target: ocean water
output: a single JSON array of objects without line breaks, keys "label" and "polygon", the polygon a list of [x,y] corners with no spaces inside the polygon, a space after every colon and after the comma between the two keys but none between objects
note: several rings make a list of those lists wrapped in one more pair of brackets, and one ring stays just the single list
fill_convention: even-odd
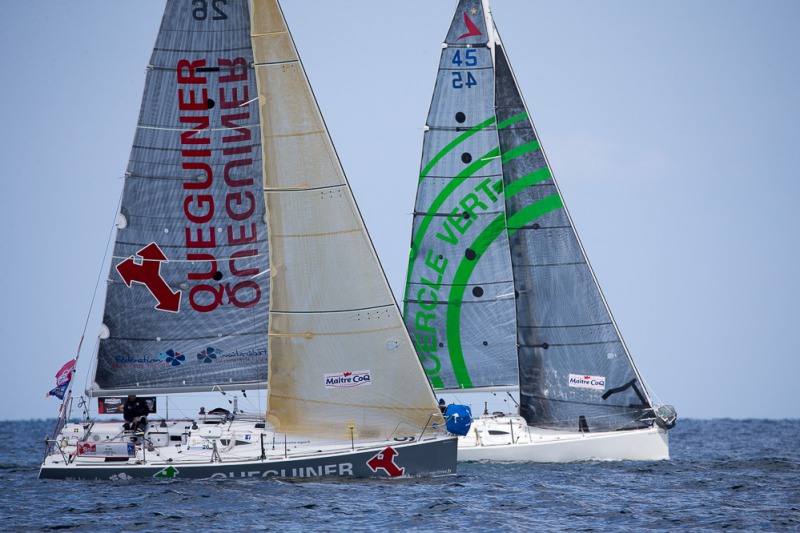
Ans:
[{"label": "ocean water", "polygon": [[434,479],[390,480],[308,480],[293,482],[257,479],[224,481],[154,480],[134,482],[70,482],[36,479],[45,436],[51,429],[53,421],[0,421],[0,531],[288,531],[393,530],[584,531],[699,530],[800,531],[800,420],[688,420],[681,420],[671,432],[671,460],[658,462],[600,462],[565,464],[514,464],[460,463],[458,475]]}]

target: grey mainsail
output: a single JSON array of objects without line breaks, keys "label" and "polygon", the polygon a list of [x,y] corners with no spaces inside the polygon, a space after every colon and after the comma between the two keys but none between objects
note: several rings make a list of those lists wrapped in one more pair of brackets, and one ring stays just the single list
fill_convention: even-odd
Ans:
[{"label": "grey mainsail", "polygon": [[266,218],[262,182],[261,136],[247,0],[190,3],[169,0],[147,72],[144,95],[125,182],[110,273],[93,393],[99,395],[134,389],[140,393],[265,387],[267,377],[267,339],[269,296],[269,265]]},{"label": "grey mainsail", "polygon": [[652,415],[651,403],[601,293],[558,190],[485,1],[461,0],[447,35],[427,123],[415,211],[405,302],[405,320],[432,385],[438,389],[475,389],[506,386],[520,389],[520,414],[533,426],[578,429],[582,417],[593,431],[640,427],[642,419]]},{"label": "grey mainsail", "polygon": [[[414,214],[411,252],[405,298],[405,319],[425,368],[434,387],[448,389],[515,385],[517,381],[513,281],[507,240],[504,234],[492,242],[475,242],[502,213],[502,174],[494,106],[494,70],[484,17],[471,12],[480,9],[480,1],[467,2],[456,13],[442,55],[424,136],[422,164]],[[472,29],[465,26],[464,13],[469,13]],[[476,247],[483,247],[481,260],[477,261]]]}]

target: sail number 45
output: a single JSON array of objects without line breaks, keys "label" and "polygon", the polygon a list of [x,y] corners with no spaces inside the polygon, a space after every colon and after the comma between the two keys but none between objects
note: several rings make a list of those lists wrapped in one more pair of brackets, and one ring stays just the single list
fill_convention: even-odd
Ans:
[{"label": "sail number 45", "polygon": [[[462,57],[461,50],[456,49],[452,59],[452,63],[459,66],[473,67],[477,65],[476,49],[465,49]],[[465,73],[461,71],[452,71],[452,87],[456,89],[461,89],[465,87],[470,88],[478,84],[472,73],[468,71]]]}]

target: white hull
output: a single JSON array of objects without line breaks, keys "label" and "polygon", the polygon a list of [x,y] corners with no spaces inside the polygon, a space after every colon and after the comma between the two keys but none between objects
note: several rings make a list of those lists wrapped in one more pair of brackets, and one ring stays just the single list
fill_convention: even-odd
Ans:
[{"label": "white hull", "polygon": [[528,426],[523,418],[516,416],[484,417],[475,419],[468,434],[459,438],[458,451],[458,461],[552,462],[556,463],[598,460],[669,460],[668,432],[658,427],[624,431],[584,433],[570,431],[542,429]]}]

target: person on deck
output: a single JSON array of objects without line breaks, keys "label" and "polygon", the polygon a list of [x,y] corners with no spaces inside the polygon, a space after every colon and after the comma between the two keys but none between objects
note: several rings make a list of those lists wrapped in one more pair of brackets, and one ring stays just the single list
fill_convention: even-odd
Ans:
[{"label": "person on deck", "polygon": [[147,416],[150,412],[146,401],[142,399],[138,399],[135,394],[128,395],[128,397],[123,407],[123,416],[125,420],[124,429],[136,431],[141,427],[143,430],[147,423]]},{"label": "person on deck", "polygon": [[438,405],[440,410],[443,416],[446,412],[446,403],[444,399],[439,399],[439,401]]}]

